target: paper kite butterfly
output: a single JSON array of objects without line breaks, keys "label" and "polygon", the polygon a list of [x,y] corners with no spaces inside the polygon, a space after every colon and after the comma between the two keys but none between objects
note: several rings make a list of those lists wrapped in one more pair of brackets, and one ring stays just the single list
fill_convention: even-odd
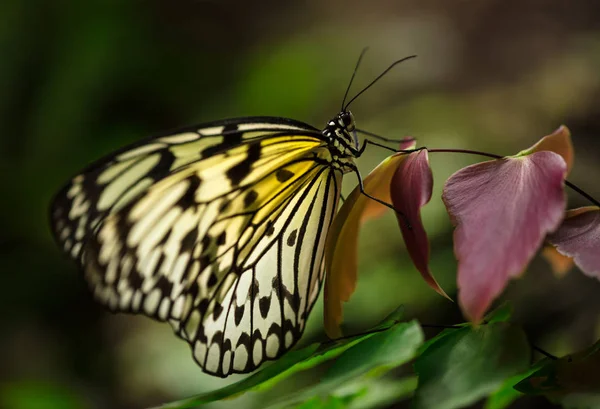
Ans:
[{"label": "paper kite butterfly", "polygon": [[140,313],[171,324],[176,334],[190,344],[194,358],[205,372],[219,376],[252,371],[265,361],[278,358],[299,340],[324,278],[323,258],[326,235],[337,209],[343,173],[358,172],[353,160],[365,149],[359,147],[353,116],[347,108],[354,98],[321,130],[294,120],[272,117],[254,117],[224,120],[186,128],[172,134],[150,138],[126,147],[98,161],[73,178],[56,196],[51,206],[51,224],[56,239],[65,252],[79,264],[96,299],[115,312]]}]

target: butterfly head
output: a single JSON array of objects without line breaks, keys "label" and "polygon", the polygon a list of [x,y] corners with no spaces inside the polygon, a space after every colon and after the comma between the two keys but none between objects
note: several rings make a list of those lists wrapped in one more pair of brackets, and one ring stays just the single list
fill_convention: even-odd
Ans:
[{"label": "butterfly head", "polygon": [[350,133],[354,132],[356,125],[355,127],[355,122],[353,114],[349,111],[346,110],[341,112],[337,115],[337,121],[340,127],[344,128],[348,133]]},{"label": "butterfly head", "polygon": [[343,156],[354,156],[359,148],[359,144],[356,131],[356,127],[354,117],[351,112],[347,110],[343,110],[338,115],[328,122],[323,132],[324,135],[329,138],[331,147],[335,150],[338,155]]}]

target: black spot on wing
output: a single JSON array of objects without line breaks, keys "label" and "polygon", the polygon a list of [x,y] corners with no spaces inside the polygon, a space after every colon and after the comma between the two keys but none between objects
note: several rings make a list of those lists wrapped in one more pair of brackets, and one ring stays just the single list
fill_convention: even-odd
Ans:
[{"label": "black spot on wing", "polygon": [[127,280],[129,287],[136,289],[140,288],[144,281],[140,274],[139,274],[137,270],[133,269],[127,277]]},{"label": "black spot on wing", "polygon": [[269,335],[274,334],[278,335],[281,334],[281,326],[277,323],[272,323],[267,333]]},{"label": "black spot on wing", "polygon": [[181,242],[181,253],[185,252],[192,251],[197,239],[198,234],[198,230],[195,226],[185,235]]},{"label": "black spot on wing", "polygon": [[207,285],[210,287],[213,287],[218,281],[217,277],[214,273],[210,273],[210,275],[207,281]]},{"label": "black spot on wing", "polygon": [[250,334],[246,333],[248,332],[243,332],[238,339],[238,341],[236,345],[236,347],[239,347],[240,345],[244,345],[249,352],[250,350]]},{"label": "black spot on wing", "polygon": [[224,310],[221,304],[217,302],[214,307],[213,312],[213,319],[216,321],[223,311]]},{"label": "black spot on wing", "polygon": [[247,208],[253,203],[255,202],[258,197],[258,193],[254,190],[249,190],[247,194],[245,195],[244,200],[244,207]]},{"label": "black spot on wing", "polygon": [[299,310],[300,302],[300,296],[297,290],[292,294],[290,294],[290,296],[288,300],[290,304],[290,305],[294,311],[298,311]]},{"label": "black spot on wing", "polygon": [[282,284],[279,277],[279,274],[272,279],[272,289],[275,293],[277,297],[281,297],[280,291]]},{"label": "black spot on wing", "polygon": [[200,325],[201,326],[198,326],[196,334],[196,339],[200,341],[201,342],[206,343],[208,340],[207,335],[206,337],[204,326]]},{"label": "black spot on wing", "polygon": [[222,345],[223,344],[224,336],[222,331],[216,331],[212,337],[210,342],[218,345]]},{"label": "black spot on wing", "polygon": [[158,246],[164,246],[167,242],[172,233],[173,229],[171,227],[164,235],[160,240],[157,245]]},{"label": "black spot on wing", "polygon": [[208,308],[209,303],[208,299],[204,298],[205,299],[202,299],[198,305],[197,309],[201,316],[204,316]]},{"label": "black spot on wing", "polygon": [[260,298],[259,303],[259,307],[260,313],[263,319],[267,317],[270,307],[271,302],[271,298],[270,296],[268,297],[264,297]]},{"label": "black spot on wing", "polygon": [[201,179],[195,175],[191,175],[187,180],[189,181],[189,185],[186,191],[182,197],[178,200],[177,205],[185,209],[190,207],[196,205],[195,199],[197,190],[201,183]]},{"label": "black spot on wing", "polygon": [[224,212],[228,210],[230,206],[230,201],[226,199],[225,198],[219,208],[219,212]]},{"label": "black spot on wing", "polygon": [[238,327],[243,317],[244,313],[245,306],[243,305],[239,306],[236,306],[235,308],[234,315],[235,325]]},{"label": "black spot on wing", "polygon": [[204,255],[200,256],[198,260],[199,262],[200,267],[200,271],[204,271],[211,263],[211,256],[208,254],[202,254]]},{"label": "black spot on wing", "polygon": [[206,234],[201,240],[201,246],[203,250],[204,250],[208,249],[211,245],[212,241],[212,237],[208,234]]},{"label": "black spot on wing", "polygon": [[289,235],[287,239],[286,244],[291,247],[292,247],[295,245],[297,236],[297,229],[294,229]]},{"label": "black spot on wing", "polygon": [[283,332],[284,333],[291,332],[295,337],[299,334],[298,333],[296,326],[295,326],[293,321],[287,318],[286,318],[283,323],[283,328],[282,326]]},{"label": "black spot on wing", "polygon": [[274,231],[274,226],[272,220],[268,220],[266,226],[265,234],[267,237],[273,235]]},{"label": "black spot on wing", "polygon": [[249,145],[246,153],[246,157],[240,162],[234,166],[229,169],[226,173],[227,177],[231,180],[232,185],[237,186],[250,172],[253,163],[255,163],[260,157],[261,150],[261,146],[260,142],[255,142]]},{"label": "black spot on wing", "polygon": [[202,158],[206,158],[209,157],[238,145],[242,142],[242,138],[243,132],[238,131],[238,126],[235,124],[229,124],[224,126],[223,133],[225,134],[221,143],[205,148],[201,153]]},{"label": "black spot on wing", "polygon": [[151,177],[153,180],[157,181],[161,179],[170,172],[171,167],[175,161],[175,157],[169,149],[164,148],[157,151],[160,153],[160,157],[159,161],[145,176]]},{"label": "black spot on wing", "polygon": [[[196,280],[193,280],[193,281],[189,287],[187,294],[190,298],[195,300],[199,293],[199,286]],[[202,304],[202,303],[203,302],[199,303]]]},{"label": "black spot on wing", "polygon": [[276,174],[276,177],[278,181],[283,183],[284,182],[288,180],[294,176],[294,173],[286,169],[279,169]]},{"label": "black spot on wing", "polygon": [[255,279],[251,285],[250,288],[250,295],[252,299],[259,291],[259,284],[257,280]]},{"label": "black spot on wing", "polygon": [[219,246],[221,246],[225,244],[226,242],[226,231],[224,231],[217,237],[216,244]]},{"label": "black spot on wing", "polygon": [[158,280],[156,284],[156,288],[160,289],[162,295],[170,296],[171,292],[172,292],[173,284],[166,276],[161,276]]}]

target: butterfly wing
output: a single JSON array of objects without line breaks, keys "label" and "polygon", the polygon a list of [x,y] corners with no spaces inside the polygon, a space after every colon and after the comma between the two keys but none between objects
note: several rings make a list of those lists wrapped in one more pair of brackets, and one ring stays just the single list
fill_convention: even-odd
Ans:
[{"label": "butterfly wing", "polygon": [[[274,135],[289,135],[290,139],[310,134],[313,138],[320,136],[318,130],[304,123],[283,118],[263,117],[251,117],[218,121],[199,126],[185,128],[163,136],[149,138],[126,147],[92,164],[73,179],[59,191],[53,200],[50,211],[50,222],[55,238],[66,253],[76,260],[80,261],[81,249],[86,238],[108,214],[117,212],[121,208],[137,198],[152,185],[175,172],[180,168],[188,164],[209,159],[214,156],[226,153],[230,149],[256,140],[267,139]],[[243,166],[231,170],[232,174],[243,173]]]},{"label": "butterfly wing", "polygon": [[113,310],[145,314],[160,320],[168,320],[178,335],[190,343],[196,361],[209,373],[225,376],[233,372],[250,372],[265,360],[276,358],[293,346],[303,332],[306,319],[317,297],[322,279],[322,256],[325,237],[336,208],[342,174],[328,165],[331,159],[325,145],[315,132],[299,123],[266,122],[262,119],[249,125],[248,119],[229,126],[228,130],[213,126],[199,130],[195,139],[187,133],[156,139],[125,151],[76,177],[56,200],[53,209],[54,229],[66,252],[79,260],[96,297]]}]

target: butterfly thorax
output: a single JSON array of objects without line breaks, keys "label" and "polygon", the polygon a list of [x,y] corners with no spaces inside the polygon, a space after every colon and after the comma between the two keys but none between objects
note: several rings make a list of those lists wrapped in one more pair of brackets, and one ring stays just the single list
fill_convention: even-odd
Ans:
[{"label": "butterfly thorax", "polygon": [[358,139],[356,138],[354,117],[350,111],[342,111],[334,118],[328,122],[322,133],[328,139],[329,150],[332,156],[334,166],[341,168],[345,172],[352,171],[353,168],[347,165],[353,164],[353,158],[357,157],[359,153]]}]

